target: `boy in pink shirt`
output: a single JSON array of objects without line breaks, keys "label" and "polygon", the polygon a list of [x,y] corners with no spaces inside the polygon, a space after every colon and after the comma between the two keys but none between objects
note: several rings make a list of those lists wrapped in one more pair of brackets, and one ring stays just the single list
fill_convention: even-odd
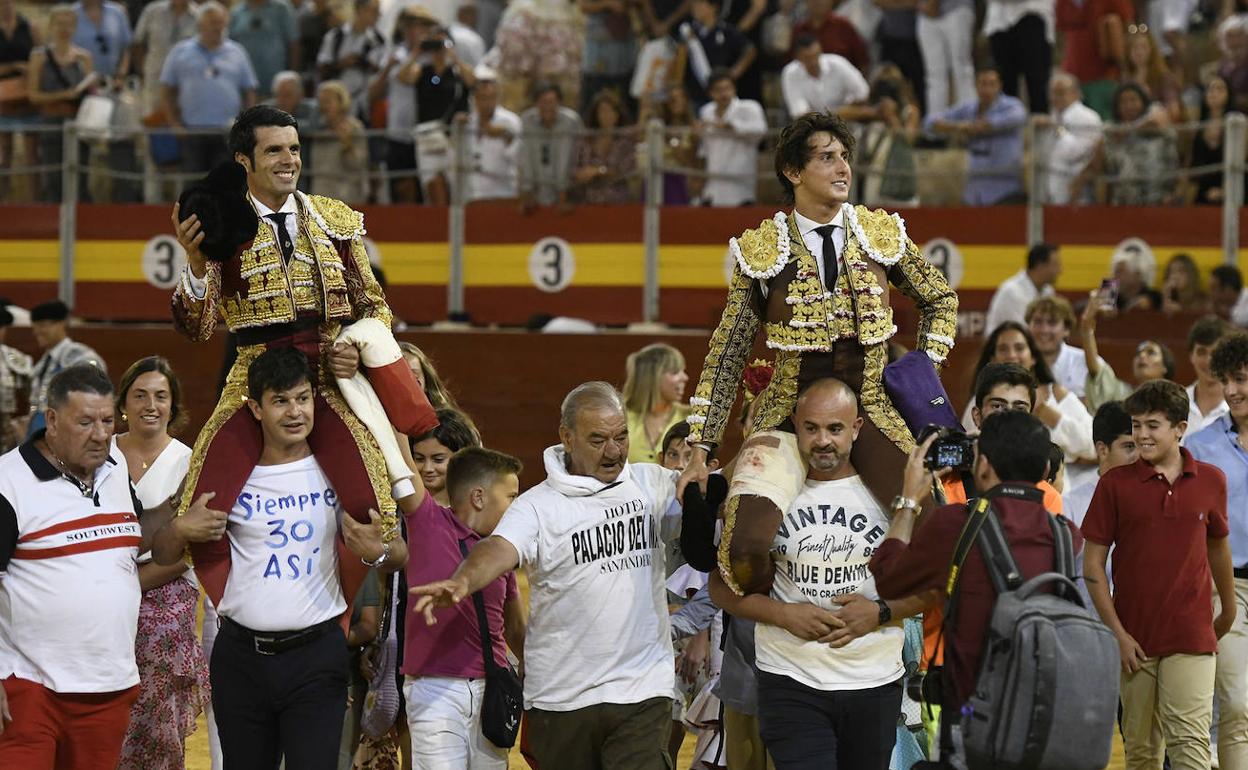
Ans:
[{"label": "boy in pink shirt", "polygon": [[[472,597],[465,597],[459,604],[435,611],[435,625],[427,625],[422,615],[408,613],[402,667],[414,766],[461,770],[506,770],[508,752],[493,745],[482,734],[479,724],[485,672],[477,615]],[[418,484],[419,506],[406,516],[407,532],[414,533],[406,572],[408,588],[435,581],[456,570],[466,553],[481,539],[490,535],[507,508],[518,495],[521,464],[515,457],[479,447],[468,447],[454,454],[447,467],[446,492],[452,507],[442,506]],[[505,665],[507,647],[522,658],[527,614],[519,596],[514,572],[509,572],[482,589],[494,662]]]}]

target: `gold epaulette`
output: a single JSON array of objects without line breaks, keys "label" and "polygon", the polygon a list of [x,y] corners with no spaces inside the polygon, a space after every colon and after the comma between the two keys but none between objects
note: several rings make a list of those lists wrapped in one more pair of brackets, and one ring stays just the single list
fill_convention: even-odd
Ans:
[{"label": "gold epaulette", "polygon": [[779,212],[770,219],[764,221],[756,228],[746,230],[741,236],[730,239],[729,248],[739,267],[744,274],[753,279],[766,280],[778,275],[788,262],[791,253],[788,228],[785,213]]},{"label": "gold epaulette", "polygon": [[304,197],[308,205],[309,214],[316,220],[327,236],[336,240],[345,241],[362,236],[366,233],[363,214],[339,200],[319,195],[308,195]]},{"label": "gold epaulette", "polygon": [[906,252],[908,238],[904,221],[898,214],[879,209],[873,210],[861,205],[845,207],[847,227],[854,231],[859,244],[866,255],[875,262],[890,267],[898,262]]}]

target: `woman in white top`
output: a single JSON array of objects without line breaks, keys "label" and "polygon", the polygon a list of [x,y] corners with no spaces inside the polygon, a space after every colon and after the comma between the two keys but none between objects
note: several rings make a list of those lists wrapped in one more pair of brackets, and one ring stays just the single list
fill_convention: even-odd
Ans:
[{"label": "woman in white top", "polygon": [[[140,694],[134,704],[118,770],[161,768],[179,770],[184,767],[185,738],[193,731],[197,716],[210,703],[207,662],[194,629],[199,587],[187,565],[159,566],[143,553],[137,570],[142,591],[135,655],[141,676]],[[116,396],[117,423],[123,432],[114,437],[114,446],[123,455],[139,501],[145,509],[161,505],[178,491],[187,473],[192,449],[169,434],[186,420],[180,397],[180,384],[166,359],[153,356],[136,361],[123,375]]]},{"label": "woman in white top", "polygon": [[[1052,441],[1063,449],[1067,463],[1094,462],[1096,457],[1092,436],[1092,417],[1085,406],[1073,392],[1057,382],[1026,326],[1009,320],[998,326],[986,340],[975,370],[975,378],[988,363],[1015,363],[1034,373],[1038,386],[1033,413],[1050,429]],[[969,403],[963,418],[963,425],[969,431],[975,431]],[[1068,468],[1068,475],[1080,469]]]}]

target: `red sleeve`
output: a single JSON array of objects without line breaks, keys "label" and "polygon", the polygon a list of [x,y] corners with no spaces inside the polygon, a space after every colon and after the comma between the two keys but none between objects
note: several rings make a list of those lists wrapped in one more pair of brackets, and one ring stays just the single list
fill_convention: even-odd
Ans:
[{"label": "red sleeve", "polygon": [[873,556],[869,565],[876,582],[876,588],[882,599],[904,598],[926,590],[944,588],[954,548],[966,516],[966,505],[951,505],[939,508],[919,523],[908,545],[895,538],[886,539]]},{"label": "red sleeve", "polygon": [[1207,538],[1224,538],[1229,536],[1229,529],[1227,505],[1227,487],[1225,474],[1220,468],[1205,465],[1200,468],[1200,472],[1209,472],[1216,480],[1212,494],[1215,498],[1213,506],[1209,512],[1207,526]]},{"label": "red sleeve", "polygon": [[1081,530],[1083,537],[1090,541],[1108,547],[1116,541],[1117,518],[1116,491],[1112,472],[1100,479],[1094,492],[1084,519]]},{"label": "red sleeve", "polygon": [[1066,31],[1078,26],[1079,15],[1076,13],[1071,0],[1057,0],[1055,8],[1056,28],[1062,31]]},{"label": "red sleeve", "polygon": [[850,38],[850,43],[849,50],[851,54],[848,59],[861,71],[865,74],[868,70],[870,65],[870,59],[869,48],[861,36],[852,25],[847,25]]}]

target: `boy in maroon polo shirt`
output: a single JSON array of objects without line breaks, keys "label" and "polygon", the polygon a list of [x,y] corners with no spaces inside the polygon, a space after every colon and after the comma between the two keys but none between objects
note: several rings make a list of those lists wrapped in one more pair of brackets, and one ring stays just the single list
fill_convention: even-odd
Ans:
[{"label": "boy in maroon polo shirt", "polygon": [[[1212,764],[1209,743],[1217,641],[1233,624],[1236,608],[1227,514],[1226,477],[1216,466],[1196,461],[1179,443],[1186,428],[1189,403],[1185,390],[1174,382],[1155,380],[1144,383],[1124,402],[1139,451],[1139,460],[1104,473],[1094,494],[1081,530],[1086,540],[1084,563],[1086,584],[1100,616],[1118,638],[1122,657],[1122,728],[1127,768],[1161,768],[1166,753],[1174,770],[1206,770]],[[1112,599],[1104,570],[1109,546],[1115,546]],[[1221,602],[1221,613],[1214,619],[1211,576]]]}]

